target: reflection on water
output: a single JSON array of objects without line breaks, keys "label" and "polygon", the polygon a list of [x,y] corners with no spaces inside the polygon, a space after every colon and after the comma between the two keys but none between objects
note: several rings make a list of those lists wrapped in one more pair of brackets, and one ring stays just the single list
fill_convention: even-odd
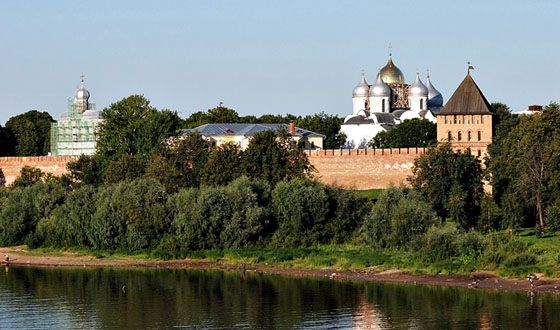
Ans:
[{"label": "reflection on water", "polygon": [[560,327],[560,297],[551,295],[538,295],[532,298],[524,293],[507,293],[451,288],[355,282],[341,282],[319,279],[295,278],[249,273],[244,276],[237,272],[147,269],[141,270],[91,269],[53,269],[22,267],[10,267],[9,271],[0,272],[0,328],[121,328],[125,329],[183,327],[192,328],[253,328],[262,329],[285,328],[317,328],[430,329],[551,329]]}]

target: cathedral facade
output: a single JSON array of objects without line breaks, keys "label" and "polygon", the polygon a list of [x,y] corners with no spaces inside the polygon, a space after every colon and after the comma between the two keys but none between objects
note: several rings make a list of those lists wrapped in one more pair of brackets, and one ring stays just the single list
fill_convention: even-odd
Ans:
[{"label": "cathedral facade", "polygon": [[91,155],[95,153],[96,149],[96,139],[97,127],[102,120],[101,115],[101,111],[95,109],[95,104],[89,102],[90,92],[85,88],[83,76],[81,82],[78,86],[74,97],[68,100],[68,110],[62,114],[59,120],[51,125],[51,155],[56,156],[68,156]]},{"label": "cathedral facade", "polygon": [[425,85],[417,72],[414,82],[410,84],[405,83],[403,72],[394,64],[390,54],[386,65],[378,72],[374,83],[369,85],[363,72],[358,85],[354,88],[352,96],[352,114],[346,117],[340,131],[347,136],[346,148],[366,148],[368,143],[377,133],[390,130],[403,121],[409,119],[425,119],[435,122],[435,116],[443,107],[443,96],[432,84],[428,73]]}]

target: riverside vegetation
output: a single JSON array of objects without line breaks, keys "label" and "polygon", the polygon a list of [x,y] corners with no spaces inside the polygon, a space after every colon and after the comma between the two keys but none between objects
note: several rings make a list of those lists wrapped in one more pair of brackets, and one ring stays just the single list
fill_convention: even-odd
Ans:
[{"label": "riverside vegetation", "polygon": [[[454,152],[448,144],[435,147],[416,160],[409,187],[395,187],[366,194],[324,185],[313,179],[313,170],[304,154],[285,132],[263,132],[256,135],[244,152],[231,143],[215,148],[196,133],[169,140],[179,121],[175,112],[154,110],[142,96],[132,96],[112,105],[103,111],[104,123],[100,128],[98,153],[94,156],[84,156],[69,165],[69,175],[54,177],[26,167],[12,186],[0,188],[0,246],[27,244],[30,248],[88,250],[102,256],[113,253],[141,253],[158,258],[204,258],[235,263],[264,263],[292,267],[361,268],[375,266],[430,272],[463,273],[478,270],[494,270],[503,275],[525,275],[534,271],[560,277],[560,239],[554,235],[560,228],[560,196],[558,159],[560,152],[560,109],[554,102],[540,114],[519,118],[510,114],[505,105],[495,104],[498,122],[496,138],[484,171],[480,161],[469,153]],[[523,172],[530,170],[536,157],[528,158],[518,144],[533,141],[531,152],[541,156],[543,179],[536,184]],[[483,189],[484,176],[495,185],[494,195],[486,195]],[[535,133],[534,126],[543,127]]]}]

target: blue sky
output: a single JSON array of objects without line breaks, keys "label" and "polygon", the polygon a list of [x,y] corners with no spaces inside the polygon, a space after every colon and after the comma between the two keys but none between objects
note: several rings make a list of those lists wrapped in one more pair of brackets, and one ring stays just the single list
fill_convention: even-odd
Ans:
[{"label": "blue sky", "polygon": [[426,68],[430,68],[432,81],[447,99],[466,74],[466,62],[471,61],[475,67],[473,76],[489,100],[505,102],[514,110],[522,110],[529,104],[546,104],[551,101],[560,101],[560,30],[559,25],[560,1],[342,1],[47,1],[0,1],[0,123],[12,116],[33,109],[47,111],[56,118],[66,109],[67,98],[72,96],[82,71],[86,76],[86,84],[99,109],[132,94],[144,94],[156,107],[177,110],[183,118],[195,111],[210,109],[220,102],[244,115],[279,114],[291,113],[304,115],[322,111],[342,115],[351,114],[351,93],[363,68],[371,83],[378,69],[386,63],[389,42],[393,45],[394,61],[403,71],[409,83],[418,68],[424,77]]}]

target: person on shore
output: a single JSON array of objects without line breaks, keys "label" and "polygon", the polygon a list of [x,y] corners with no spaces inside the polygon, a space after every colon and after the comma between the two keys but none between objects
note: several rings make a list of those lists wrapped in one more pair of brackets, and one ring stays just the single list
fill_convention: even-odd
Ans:
[{"label": "person on shore", "polygon": [[7,254],[5,254],[5,263],[8,264],[9,264],[9,255]]}]

